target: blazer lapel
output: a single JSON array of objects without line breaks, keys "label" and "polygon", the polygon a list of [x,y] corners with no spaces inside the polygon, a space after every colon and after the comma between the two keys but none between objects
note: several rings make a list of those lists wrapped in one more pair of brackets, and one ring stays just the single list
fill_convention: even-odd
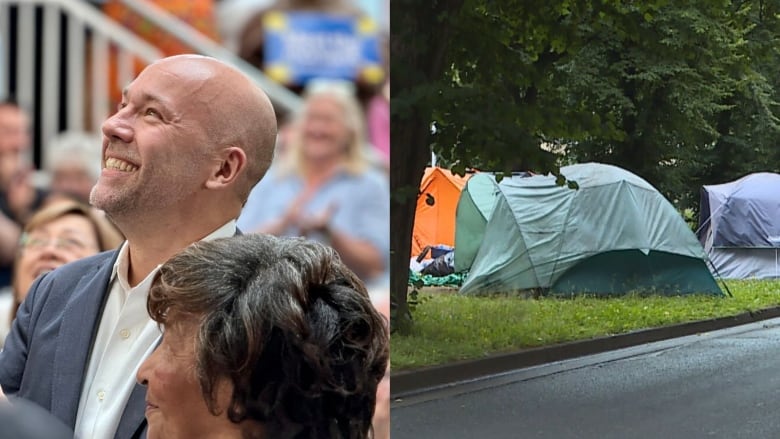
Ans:
[{"label": "blazer lapel", "polygon": [[114,263],[118,255],[118,250],[112,256],[105,259],[91,271],[85,274],[71,293],[71,297],[62,313],[62,318],[54,361],[52,385],[52,413],[72,426],[75,424],[84,377],[87,367],[92,344],[102,313],[103,306],[109,290],[109,284]]}]

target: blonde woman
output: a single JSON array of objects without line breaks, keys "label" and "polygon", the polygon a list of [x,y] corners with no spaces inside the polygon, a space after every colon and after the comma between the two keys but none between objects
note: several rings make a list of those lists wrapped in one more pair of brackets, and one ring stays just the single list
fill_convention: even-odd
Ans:
[{"label": "blonde woman", "polygon": [[319,86],[307,92],[303,109],[295,123],[296,130],[285,150],[285,154],[253,191],[237,224],[244,232],[257,232],[283,236],[304,236],[332,246],[339,254],[344,262],[371,287],[385,282],[389,249],[389,189],[386,175],[371,167],[365,156],[366,142],[365,118],[350,88],[329,84]]}]

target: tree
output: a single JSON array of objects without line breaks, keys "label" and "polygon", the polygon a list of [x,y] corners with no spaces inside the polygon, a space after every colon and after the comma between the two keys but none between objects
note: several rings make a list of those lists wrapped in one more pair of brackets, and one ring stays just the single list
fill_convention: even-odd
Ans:
[{"label": "tree", "polygon": [[[407,256],[410,252],[417,188],[429,154],[430,128],[433,101],[445,67],[449,36],[453,31],[452,25],[444,22],[446,14],[438,10],[439,1],[417,3],[407,0],[398,0],[391,3],[391,22],[396,23],[391,41],[391,122],[393,149],[390,171],[391,197],[391,326],[393,330],[407,331],[411,323],[411,314],[407,305],[408,261]],[[438,25],[442,25],[435,38],[416,38],[430,33]],[[462,1],[455,1],[447,5],[456,12],[462,5]]]},{"label": "tree", "polygon": [[776,143],[779,125],[775,115],[777,90],[770,80],[777,69],[777,2],[681,1],[666,5],[644,20],[638,20],[639,32],[633,36],[605,32],[596,36],[562,68],[572,74],[568,81],[572,100],[592,108],[616,125],[621,135],[619,139],[592,138],[573,145],[570,151],[580,160],[608,162],[627,168],[648,180],[680,208],[697,209],[699,186],[733,179],[777,163]]},{"label": "tree", "polygon": [[644,14],[634,6],[627,7],[626,14],[634,17],[638,25],[632,34],[621,33],[618,29],[604,29],[592,36],[584,47],[561,67],[567,73],[571,100],[592,109],[615,125],[620,135],[615,139],[593,137],[573,145],[572,150],[579,159],[617,164],[643,177],[668,196],[680,191],[680,159],[696,160],[696,147],[711,144],[719,138],[715,117],[729,107],[729,101],[738,82],[736,72],[744,71],[739,45],[744,44],[743,30],[735,26],[726,3],[711,7],[700,1],[679,1],[659,9],[652,15]]},{"label": "tree", "polygon": [[730,108],[717,116],[716,127],[719,134],[719,139],[703,151],[705,162],[695,177],[696,187],[733,180],[751,172],[762,171],[780,172],[780,152],[777,148],[780,137],[780,129],[776,115],[780,80],[777,73],[780,68],[780,53],[778,49],[780,40],[780,0],[755,0],[734,4],[735,19],[744,31],[745,44],[741,46],[741,55],[749,61],[740,74],[740,79],[728,103]]}]

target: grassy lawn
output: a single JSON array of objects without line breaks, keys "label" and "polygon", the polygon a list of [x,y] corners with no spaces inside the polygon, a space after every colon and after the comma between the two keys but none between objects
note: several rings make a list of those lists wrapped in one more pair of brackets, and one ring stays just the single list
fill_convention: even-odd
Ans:
[{"label": "grassy lawn", "polygon": [[491,354],[628,332],[640,329],[739,314],[780,305],[780,281],[730,281],[726,282],[734,297],[719,298],[700,296],[674,297],[643,297],[633,296],[604,299],[589,297],[580,297],[572,299],[525,299],[513,296],[470,297],[433,291],[421,293],[422,300],[414,312],[415,326],[412,334],[407,336],[392,334],[392,366],[395,371],[460,360],[478,358]]}]

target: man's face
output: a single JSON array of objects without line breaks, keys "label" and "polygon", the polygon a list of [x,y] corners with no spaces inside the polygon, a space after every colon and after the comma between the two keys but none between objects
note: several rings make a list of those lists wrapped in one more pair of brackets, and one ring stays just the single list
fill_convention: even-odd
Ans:
[{"label": "man's face", "polygon": [[90,196],[92,204],[104,210],[115,219],[124,217],[135,218],[147,212],[176,209],[192,200],[200,190],[208,177],[211,147],[208,134],[209,111],[216,111],[211,106],[218,107],[218,97],[208,82],[214,73],[207,67],[194,62],[166,60],[149,66],[126,89],[118,111],[103,124],[103,166],[101,174]]},{"label": "man's face", "polygon": [[30,143],[29,130],[29,122],[27,116],[19,108],[8,105],[2,105],[0,108],[0,186],[7,187],[13,175],[21,169],[23,164],[24,154]]}]

